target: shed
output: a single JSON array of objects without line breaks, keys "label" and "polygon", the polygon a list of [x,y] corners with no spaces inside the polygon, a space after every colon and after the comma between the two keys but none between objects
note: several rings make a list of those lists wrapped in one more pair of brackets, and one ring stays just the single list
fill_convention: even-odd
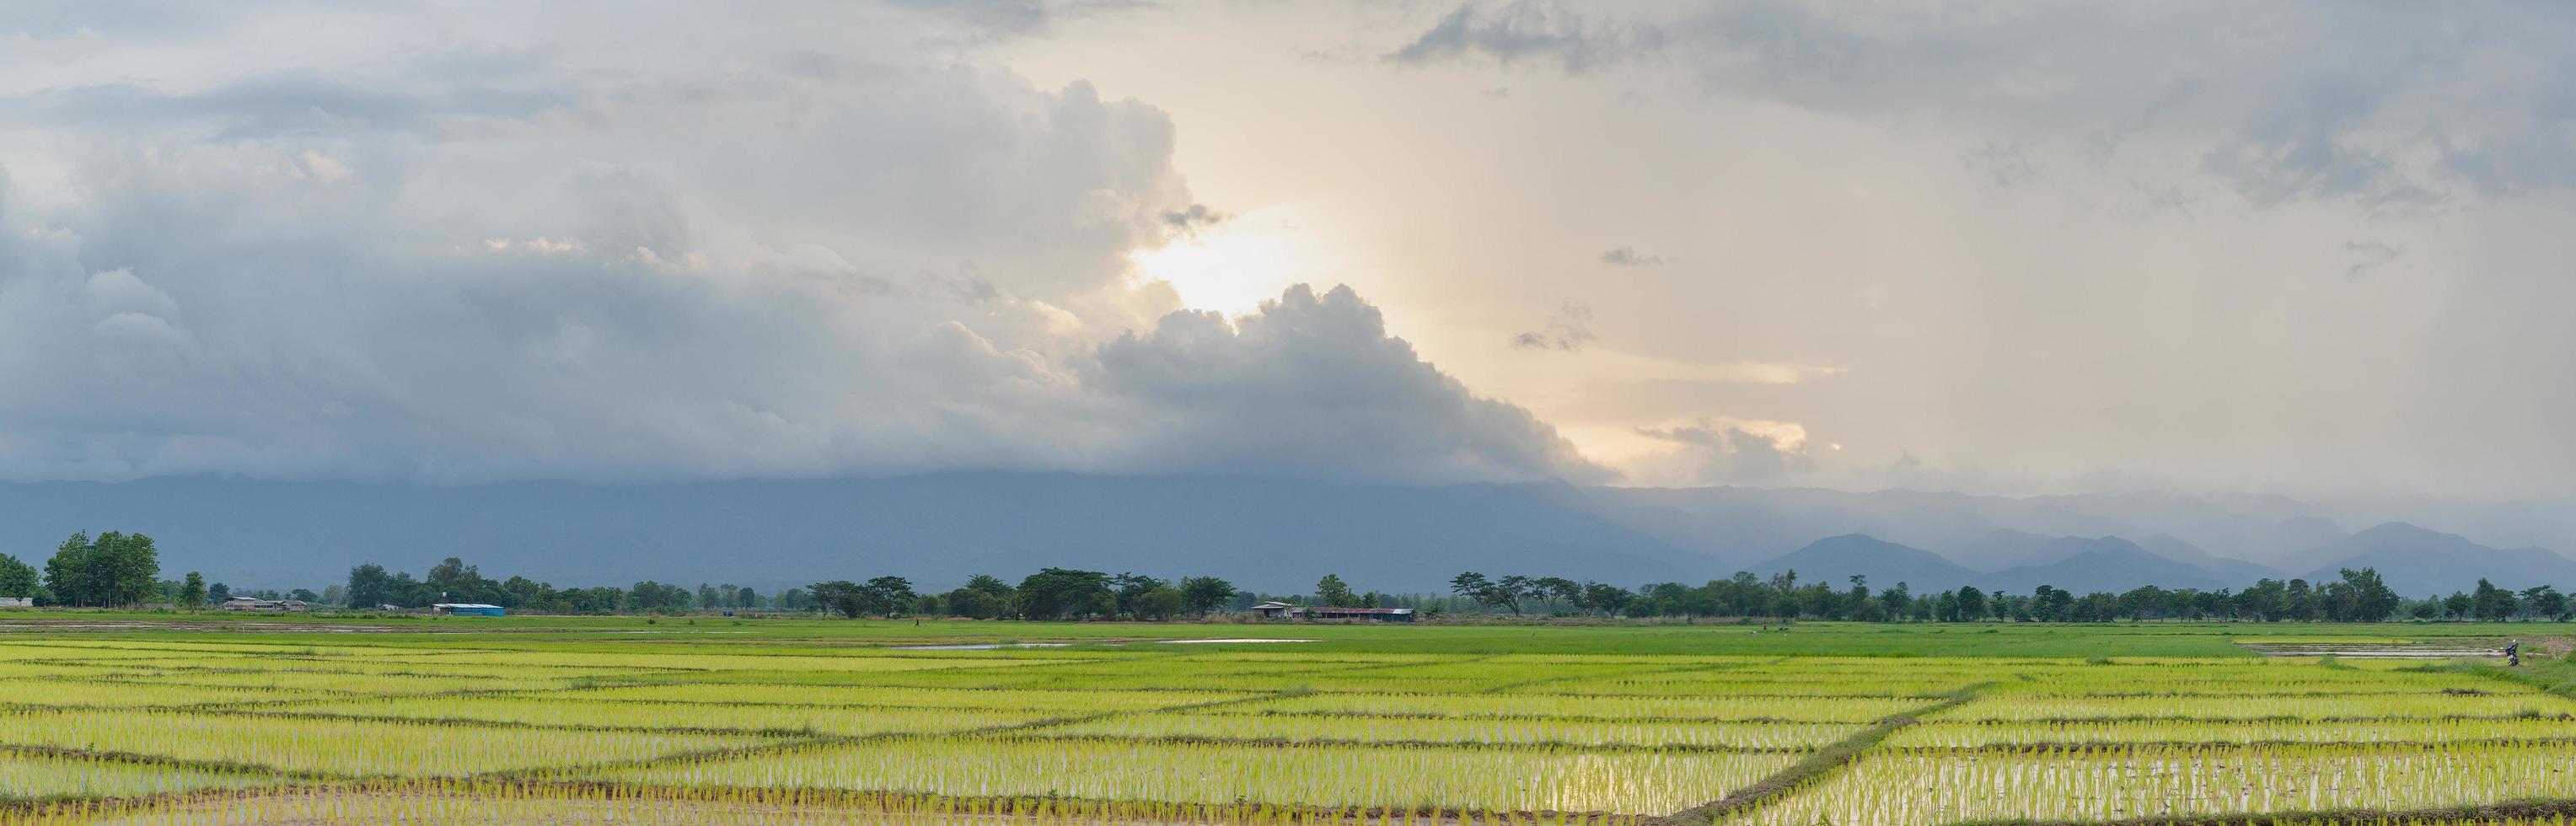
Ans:
[{"label": "shed", "polygon": [[500,617],[506,615],[505,608],[496,605],[475,603],[435,603],[430,606],[434,614],[443,615]]},{"label": "shed", "polygon": [[1266,601],[1253,606],[1249,610],[1263,618],[1276,619],[1287,619],[1293,611],[1293,607],[1286,603],[1274,601]]},{"label": "shed", "polygon": [[32,597],[0,597],[0,608],[34,608]]},{"label": "shed", "polygon": [[1370,608],[1317,606],[1291,609],[1287,612],[1292,616],[1312,620],[1336,620],[1386,622],[1410,622],[1414,620],[1415,608]]}]

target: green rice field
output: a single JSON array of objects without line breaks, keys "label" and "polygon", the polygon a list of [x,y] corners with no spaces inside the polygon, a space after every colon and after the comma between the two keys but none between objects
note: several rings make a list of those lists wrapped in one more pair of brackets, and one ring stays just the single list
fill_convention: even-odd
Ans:
[{"label": "green rice field", "polygon": [[[2154,623],[2095,626],[1803,626],[1761,633],[1743,626],[1300,626],[856,622],[776,619],[266,621],[84,614],[0,621],[0,824],[716,823],[1735,824],[1766,826],[2043,823],[2567,824],[2576,806],[2576,711],[2562,665],[2264,658],[2232,643],[2268,635],[2333,641],[2337,627]],[[2531,626],[2353,627],[2354,640],[2458,643],[2531,631]],[[1298,640],[1172,644],[1173,638]]]}]

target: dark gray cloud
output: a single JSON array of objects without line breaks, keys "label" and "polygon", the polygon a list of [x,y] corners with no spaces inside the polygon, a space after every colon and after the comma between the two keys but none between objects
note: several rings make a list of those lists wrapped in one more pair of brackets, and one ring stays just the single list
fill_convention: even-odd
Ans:
[{"label": "dark gray cloud", "polygon": [[[0,99],[0,137],[35,135],[44,149],[6,157],[18,184],[0,187],[0,478],[113,478],[186,473],[419,480],[733,478],[984,468],[1128,471],[1199,470],[1428,481],[1605,477],[1527,410],[1477,396],[1424,361],[1352,292],[1293,290],[1262,311],[1233,321],[1170,308],[1167,297],[1129,284],[1129,254],[1225,217],[1195,200],[1172,162],[1175,126],[1161,109],[1074,83],[1052,90],[931,46],[945,29],[904,28],[914,11],[856,4],[815,10],[810,33],[688,9],[637,10],[626,41],[510,47],[396,41],[352,64],[300,64],[256,53],[227,56],[184,84],[134,77],[8,93]],[[997,29],[1026,24],[1015,3],[952,12]],[[854,31],[883,40],[832,51]],[[357,31],[411,31],[374,19]]]}]

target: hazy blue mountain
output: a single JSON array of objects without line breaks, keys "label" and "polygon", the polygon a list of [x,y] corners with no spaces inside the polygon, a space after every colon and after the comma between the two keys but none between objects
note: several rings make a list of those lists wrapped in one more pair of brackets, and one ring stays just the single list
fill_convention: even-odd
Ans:
[{"label": "hazy blue mountain", "polygon": [[1943,555],[1968,568],[1979,571],[1996,571],[2020,566],[2045,564],[2057,561],[2074,552],[2056,544],[2059,538],[2017,530],[2004,529],[1995,531],[1966,544],[1944,550]]},{"label": "hazy blue mountain", "polygon": [[1463,570],[1588,578],[1632,587],[1654,581],[1702,582],[1736,570],[1563,504],[1567,491],[1532,485],[1413,486],[1350,484],[1254,477],[960,473],[886,479],[603,485],[547,482],[453,487],[167,478],[121,483],[0,484],[0,550],[38,563],[72,530],[140,530],[158,539],[167,572],[198,570],[233,586],[321,587],[365,560],[417,573],[447,555],[461,556],[490,575],[520,574],[567,585],[726,582],[768,587],[897,573],[929,586],[949,586],[976,572],[1016,578],[1048,565],[1175,576],[1214,573],[1251,588],[1300,593],[1329,572],[1364,590],[1445,591],[1447,579]]},{"label": "hazy blue mountain", "polygon": [[2279,570],[2262,564],[2215,555],[2197,546],[2169,534],[2152,534],[2135,540],[2140,547],[2158,556],[2192,565],[2222,582],[2235,583],[2230,588],[2241,588],[2266,578],[2281,579],[2287,578]]},{"label": "hazy blue mountain", "polygon": [[2303,560],[2322,560],[2305,577],[2314,581],[2338,578],[2341,568],[2374,567],[2389,586],[2408,596],[2428,596],[2473,590],[2477,579],[2486,578],[2498,586],[2516,590],[2547,583],[2565,589],[2576,586],[2576,562],[2551,550],[2533,547],[2501,549],[2478,544],[2460,536],[2426,529],[2409,524],[2392,522],[2379,525],[2300,555]]},{"label": "hazy blue mountain", "polygon": [[2243,587],[2246,583],[2227,582],[2196,566],[2152,553],[2136,543],[2116,537],[2084,538],[2064,537],[2050,543],[2051,552],[2064,551],[2051,563],[2018,567],[1979,576],[1973,585],[2009,593],[2029,593],[2042,584],[2081,594],[2099,591],[2116,593],[2151,584],[2170,589],[2195,588],[2206,590]]},{"label": "hazy blue mountain", "polygon": [[1956,548],[2005,528],[2047,535],[2134,533],[2128,524],[2070,511],[2046,502],[1954,493],[1889,490],[1862,493],[1806,488],[1709,487],[1705,488],[1587,488],[1587,508],[1607,519],[1694,551],[1739,564],[1765,560],[1799,549],[1819,537],[1858,533],[1920,548]]},{"label": "hazy blue mountain", "polygon": [[1755,565],[1751,570],[1762,577],[1785,571],[1796,571],[1800,583],[1824,581],[1838,590],[1847,586],[1849,576],[1863,575],[1874,589],[1886,589],[1902,581],[1915,591],[1946,590],[1975,581],[1979,574],[1929,551],[1881,540],[1862,534],[1850,534],[1820,539],[1796,551]]}]

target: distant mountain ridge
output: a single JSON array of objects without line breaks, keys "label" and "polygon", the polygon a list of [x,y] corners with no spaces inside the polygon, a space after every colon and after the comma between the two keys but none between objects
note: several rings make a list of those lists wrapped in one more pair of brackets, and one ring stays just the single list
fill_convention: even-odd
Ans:
[{"label": "distant mountain ridge", "polygon": [[610,485],[546,482],[452,487],[168,477],[124,483],[0,483],[0,550],[39,564],[69,532],[117,529],[155,535],[168,572],[195,570],[236,587],[316,587],[345,579],[348,568],[366,560],[417,573],[445,556],[460,556],[494,577],[521,574],[562,585],[727,582],[765,588],[892,574],[944,589],[980,572],[1016,579],[1046,566],[1225,577],[1246,588],[1300,593],[1331,572],[1363,591],[1434,592],[1460,571],[1592,578],[1632,587],[1652,581],[1706,581],[1734,570],[1562,503],[1562,491],[1527,485],[1410,486],[1336,483],[1260,477],[959,473],[894,478]]},{"label": "distant mountain ridge", "polygon": [[[499,575],[522,574],[564,585],[725,582],[772,588],[830,578],[893,573],[936,587],[982,572],[1014,577],[1047,565],[1168,575],[1212,574],[1271,592],[1299,592],[1330,572],[1364,590],[1440,592],[1458,571],[1590,579],[1631,587],[1658,581],[1703,582],[1737,572],[1797,569],[1805,581],[1863,575],[1879,585],[2123,590],[2136,585],[2243,588],[2262,578],[2332,578],[2341,567],[2376,567],[2394,589],[2417,596],[2470,588],[2480,576],[2512,589],[2547,583],[2576,589],[2576,562],[2541,547],[2500,548],[2393,520],[2349,535],[2323,509],[2281,497],[2120,495],[2013,498],[1896,490],[1583,488],[1557,483],[1420,486],[1232,476],[1127,476],[988,472],[882,478],[632,484],[533,482],[451,487],[177,476],[122,483],[0,483],[0,550],[37,563],[70,531],[137,530],[162,538],[166,571],[198,570],[237,587],[320,586],[366,560],[413,572],[452,554]],[[2443,513],[2529,537],[2576,529],[2576,503],[2524,503],[2487,509],[2448,505]]]}]

